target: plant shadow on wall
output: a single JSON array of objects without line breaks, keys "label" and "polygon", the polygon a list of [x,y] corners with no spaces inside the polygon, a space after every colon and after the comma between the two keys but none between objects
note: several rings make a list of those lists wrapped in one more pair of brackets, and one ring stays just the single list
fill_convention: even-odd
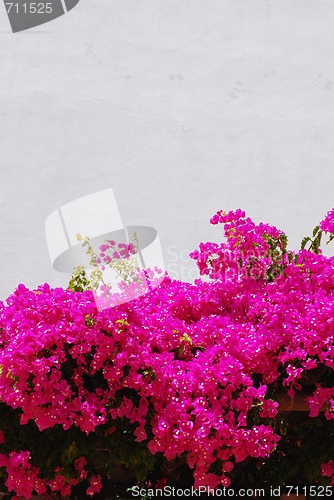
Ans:
[{"label": "plant shadow on wall", "polygon": [[[333,444],[334,388],[333,365],[334,315],[334,259],[323,256],[320,246],[323,233],[334,238],[334,209],[314,230],[312,236],[303,240],[301,251],[295,252],[288,250],[286,235],[275,227],[261,223],[257,225],[240,210],[228,213],[218,212],[210,222],[223,225],[227,243],[201,243],[191,256],[197,263],[201,275],[211,278],[209,282],[199,279],[193,284],[173,280],[166,274],[155,287],[153,270],[136,270],[133,244],[117,247],[109,239],[96,255],[88,238],[81,238],[92,260],[95,274],[89,276],[82,267],[75,270],[68,289],[51,289],[47,283],[31,291],[21,284],[0,308],[0,489],[8,498],[42,496],[82,498],[95,495],[101,498],[133,498],[130,487],[144,487],[148,493],[157,487],[172,486],[217,489],[227,487],[264,487],[269,492],[270,486],[301,485],[328,485],[334,482]],[[107,282],[101,284],[99,270],[107,264],[119,271],[124,297],[110,307],[99,307],[94,292],[102,286],[108,302],[113,293]],[[125,262],[119,261],[123,250]]]}]

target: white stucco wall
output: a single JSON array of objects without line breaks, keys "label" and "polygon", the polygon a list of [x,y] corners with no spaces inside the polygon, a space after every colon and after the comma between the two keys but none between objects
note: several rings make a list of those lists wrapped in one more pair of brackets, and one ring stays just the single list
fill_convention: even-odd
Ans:
[{"label": "white stucco wall", "polygon": [[0,298],[5,299],[21,281],[31,287],[47,281],[54,285],[67,284],[67,277],[52,270],[45,241],[44,222],[49,213],[65,203],[98,190],[113,187],[124,223],[153,226],[159,231],[167,269],[189,280],[193,275],[182,251],[193,249],[199,242],[218,238],[217,227],[211,227],[207,220],[219,209],[244,208],[254,220],[270,222],[286,230],[292,246],[297,248],[300,240],[334,204],[334,3],[330,0],[82,0],[71,12],[39,28],[15,34],[11,33],[4,6],[0,4],[0,217],[1,234]]}]

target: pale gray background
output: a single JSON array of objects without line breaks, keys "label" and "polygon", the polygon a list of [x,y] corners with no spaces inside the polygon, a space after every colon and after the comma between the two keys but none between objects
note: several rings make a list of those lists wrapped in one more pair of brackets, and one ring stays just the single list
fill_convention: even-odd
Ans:
[{"label": "pale gray background", "polygon": [[334,2],[329,0],[82,0],[74,10],[58,19],[36,29],[16,34],[11,33],[4,6],[0,4],[0,188],[1,230],[0,297],[5,298],[22,281],[31,288],[47,281],[54,285],[66,284],[67,278],[51,269],[44,233],[44,219],[57,207],[74,199],[108,187],[113,187],[125,224],[153,226],[158,230],[164,251],[167,269],[189,280],[193,275],[181,251],[193,249],[200,240],[218,239],[217,228],[209,225],[208,218],[219,209],[243,208],[256,220],[268,221],[287,231],[292,246],[297,248],[300,240],[334,204]]}]

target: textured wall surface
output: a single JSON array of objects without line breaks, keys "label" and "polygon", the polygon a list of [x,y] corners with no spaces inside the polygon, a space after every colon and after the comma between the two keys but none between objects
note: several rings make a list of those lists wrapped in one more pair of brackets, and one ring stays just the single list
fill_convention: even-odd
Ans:
[{"label": "textured wall surface", "polygon": [[47,281],[54,285],[66,285],[68,277],[52,270],[47,249],[44,228],[45,219],[56,208],[77,198],[108,187],[113,188],[125,224],[153,226],[159,232],[167,269],[174,275],[191,280],[195,274],[186,254],[201,241],[217,240],[220,232],[207,221],[219,209],[244,208],[252,218],[272,223],[287,231],[292,246],[297,248],[300,240],[334,204],[334,2],[325,0],[82,0],[71,12],[43,26],[16,34],[11,33],[4,6],[0,4],[0,220],[1,229],[0,298],[5,299],[21,281],[31,287]]}]

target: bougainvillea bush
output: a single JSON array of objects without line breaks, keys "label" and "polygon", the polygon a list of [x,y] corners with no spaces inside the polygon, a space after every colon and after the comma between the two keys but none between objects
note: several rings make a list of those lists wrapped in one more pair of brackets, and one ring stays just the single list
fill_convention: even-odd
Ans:
[{"label": "bougainvillea bush", "polygon": [[[226,238],[222,244],[202,243],[190,256],[197,261],[201,275],[212,279],[199,279],[193,284],[173,280],[166,275],[159,285],[147,293],[126,303],[99,311],[85,278],[68,289],[52,289],[46,284],[32,291],[21,284],[0,308],[0,490],[15,498],[29,498],[34,494],[44,496],[97,495],[106,481],[116,481],[115,476],[123,474],[130,487],[137,483],[155,486],[171,482],[193,481],[195,488],[206,486],[212,489],[250,483],[276,485],[301,479],[303,484],[334,484],[333,446],[334,388],[334,258],[325,257],[319,249],[323,233],[334,234],[334,210],[314,229],[312,237],[304,238],[300,252],[289,251],[284,232],[266,224],[256,224],[240,210],[227,213],[219,212],[211,219],[211,224],[221,224]],[[279,405],[279,395],[283,390],[291,399],[306,386],[310,389],[309,412],[287,414]]]}]

